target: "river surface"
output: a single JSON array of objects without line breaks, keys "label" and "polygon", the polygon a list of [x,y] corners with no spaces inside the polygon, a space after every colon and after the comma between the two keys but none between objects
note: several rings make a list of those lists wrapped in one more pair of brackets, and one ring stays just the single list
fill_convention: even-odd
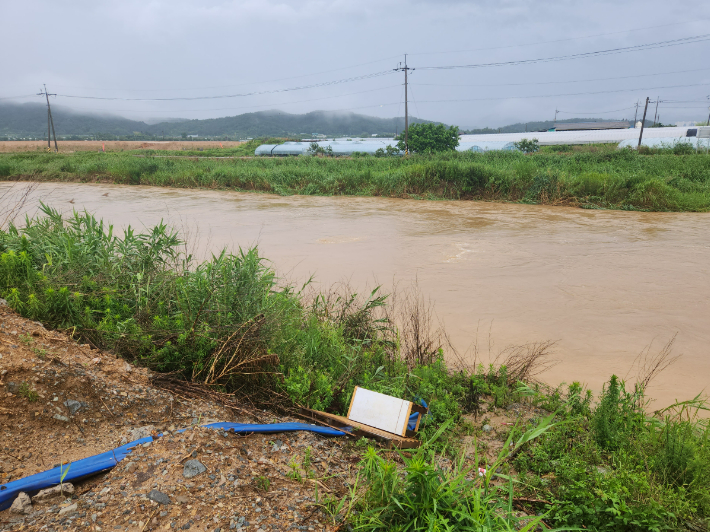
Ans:
[{"label": "river surface", "polygon": [[[673,352],[683,356],[656,378],[649,391],[657,407],[704,392],[710,381],[710,213],[646,213],[459,201],[423,201],[379,198],[288,196],[134,186],[83,184],[42,184],[31,193],[30,213],[40,200],[62,210],[86,209],[119,227],[151,226],[162,219],[186,231],[198,255],[225,247],[235,248],[256,245],[281,276],[298,283],[312,275],[322,289],[344,280],[360,290],[380,283],[387,290],[394,281],[406,286],[416,279],[423,294],[435,303],[436,312],[458,350],[471,356],[476,342],[483,363],[507,346],[555,339],[555,358],[560,362],[541,377],[551,384],[581,380],[597,391],[612,373],[632,379],[634,359],[647,347],[655,354],[677,333]],[[12,185],[0,183],[0,195]]]}]

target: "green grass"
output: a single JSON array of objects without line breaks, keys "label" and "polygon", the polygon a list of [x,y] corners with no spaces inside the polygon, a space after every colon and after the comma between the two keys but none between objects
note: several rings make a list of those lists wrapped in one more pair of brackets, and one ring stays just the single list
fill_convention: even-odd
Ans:
[{"label": "green grass", "polygon": [[[207,152],[197,152],[201,158],[134,157],[132,153],[10,154],[0,155],[0,179],[27,179],[59,181],[106,182],[192,188],[205,188],[268,192],[280,194],[377,196],[435,199],[477,199],[530,203],[578,205],[582,207],[663,211],[707,211],[710,207],[710,156],[700,153],[687,154],[664,149],[643,153],[606,147],[585,150],[555,151],[545,149],[538,153],[526,155],[517,152],[453,153],[425,156],[378,158],[369,156],[349,158],[298,157],[288,158],[210,159]],[[236,147],[232,154],[252,152],[254,145]],[[227,150],[216,150],[215,155],[228,155]]]},{"label": "green grass", "polygon": [[548,501],[547,521],[558,526],[583,526],[593,530],[613,530],[634,532],[672,530],[706,530],[710,513],[710,492],[706,480],[710,474],[710,433],[707,422],[700,414],[708,410],[707,403],[699,398],[672,406],[650,417],[646,412],[644,390],[637,385],[632,392],[627,391],[625,384],[613,375],[596,404],[592,404],[589,396],[582,400],[581,387],[577,382],[571,386],[566,400],[557,405],[555,426],[516,457],[514,463],[519,475],[521,492],[530,498]]},{"label": "green grass", "polygon": [[[517,444],[509,438],[494,464],[490,465],[485,475],[479,477],[477,457],[466,465],[463,454],[451,460],[434,452],[430,446],[451,424],[444,423],[433,437],[409,456],[402,453],[398,457],[404,466],[400,468],[395,460],[384,458],[372,448],[367,449],[361,464],[361,472],[366,490],[356,502],[359,511],[353,518],[353,529],[367,531],[419,532],[440,531],[520,531],[525,532],[537,530],[543,520],[542,516],[521,519],[517,516],[513,505],[514,491],[512,478],[502,485],[492,483],[494,477],[504,478],[494,473],[518,446],[533,440],[551,427],[549,418],[522,435]],[[442,460],[451,462],[448,467],[440,465]]]},{"label": "green grass", "polygon": [[[70,330],[75,337],[157,371],[169,372],[228,391],[260,390],[272,400],[343,413],[356,383],[376,390],[410,397],[430,395],[429,390],[449,382],[445,365],[439,359],[410,370],[398,354],[397,331],[382,311],[387,298],[376,290],[364,296],[348,293],[306,300],[300,290],[280,282],[255,248],[232,253],[223,252],[202,263],[192,263],[176,233],[161,224],[142,234],[128,228],[120,235],[88,213],[75,213],[67,219],[49,207],[42,206],[43,215],[26,221],[22,229],[13,225],[0,233],[0,295],[19,313],[52,328]],[[432,402],[435,420],[449,416],[455,404],[448,391]]]},{"label": "green grass", "polygon": [[[171,229],[161,224],[141,234],[129,228],[121,234],[85,212],[66,217],[44,205],[40,216],[26,220],[25,226],[0,229],[0,296],[20,314],[152,369],[246,396],[261,407],[302,405],[345,414],[355,385],[411,400],[426,399],[431,411],[420,425],[420,437],[428,443],[412,454],[384,457],[372,450],[365,452],[358,482],[340,502],[329,499],[321,504],[334,521],[346,518],[356,530],[478,530],[503,531],[540,526],[606,531],[707,530],[710,508],[710,429],[703,415],[709,408],[699,397],[649,415],[642,386],[628,391],[625,383],[613,376],[597,400],[575,382],[565,392],[519,382],[545,347],[531,351],[533,357],[509,356],[506,365],[473,368],[455,372],[446,366],[441,348],[419,358],[405,356],[401,338],[407,337],[393,325],[388,298],[377,290],[363,296],[346,292],[305,297],[303,290],[281,283],[255,249],[221,253],[199,264],[183,254],[184,245]],[[490,409],[504,409],[513,403],[530,402],[549,413],[508,429],[501,452],[492,463],[484,463],[475,445],[469,458],[460,443],[462,434],[477,434],[476,427],[459,422],[464,412],[482,412],[485,397]],[[301,460],[292,456],[290,479],[299,480],[313,476],[311,451],[307,448]],[[38,397],[25,381],[18,392],[30,402]],[[532,520],[521,523],[512,511],[523,506]],[[268,482],[256,481],[258,489],[269,490]],[[478,465],[486,467],[485,477],[478,477]]]}]

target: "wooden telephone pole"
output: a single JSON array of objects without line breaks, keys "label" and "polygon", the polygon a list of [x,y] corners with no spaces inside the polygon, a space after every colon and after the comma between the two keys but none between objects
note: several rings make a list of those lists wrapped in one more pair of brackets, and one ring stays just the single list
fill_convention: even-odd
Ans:
[{"label": "wooden telephone pole", "polygon": [[45,95],[46,99],[48,111],[48,135],[47,139],[48,143],[48,150],[51,150],[51,146],[50,129],[54,139],[55,148],[55,152],[58,152],[58,149],[55,131],[51,112],[51,108],[49,100],[49,96],[56,96],[56,94],[48,94],[46,87],[46,83],[44,86],[44,90],[37,94],[40,95]]},{"label": "wooden telephone pole", "polygon": [[643,116],[639,139],[637,149],[641,147],[642,138],[643,134],[648,106],[650,98],[648,97],[647,96],[646,100]]},{"label": "wooden telephone pole", "polygon": [[408,70],[416,70],[407,66],[407,54],[405,54],[404,66],[402,66],[402,62],[394,71],[404,71],[405,76],[404,80],[405,94],[405,154],[408,154],[409,150],[408,149]]}]

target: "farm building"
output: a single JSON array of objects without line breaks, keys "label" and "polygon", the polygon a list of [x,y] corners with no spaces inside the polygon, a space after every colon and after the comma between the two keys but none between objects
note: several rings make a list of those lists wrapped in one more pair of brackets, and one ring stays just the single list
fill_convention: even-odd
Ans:
[{"label": "farm building", "polygon": [[[472,135],[460,135],[457,151],[466,151],[483,152],[497,150],[509,151],[516,150],[515,143],[523,139],[537,139],[540,145],[618,144],[620,147],[637,146],[640,130],[627,128],[538,132],[530,133],[515,133]],[[705,147],[710,141],[710,127],[666,127],[662,128],[644,128],[642,145],[649,146],[672,145],[679,141],[684,142],[692,141],[693,145]],[[396,146],[397,142],[393,139],[354,138],[350,139],[341,138],[314,142],[326,150],[329,146],[333,155],[348,156],[354,153],[366,153],[372,155],[379,149],[384,149],[388,146]],[[311,140],[307,142],[288,142],[278,145],[261,145],[255,150],[255,155],[271,156],[310,155]]]},{"label": "farm building", "polygon": [[562,123],[554,124],[553,131],[583,131],[598,130],[621,129],[627,129],[630,127],[630,123],[626,121],[598,121],[596,122]]}]

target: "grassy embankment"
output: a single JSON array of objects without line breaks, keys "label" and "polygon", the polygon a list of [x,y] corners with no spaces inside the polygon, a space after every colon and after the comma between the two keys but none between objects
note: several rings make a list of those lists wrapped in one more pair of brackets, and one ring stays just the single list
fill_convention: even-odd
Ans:
[{"label": "grassy embankment", "polygon": [[197,187],[305,195],[355,195],[441,199],[479,199],[530,203],[578,205],[582,207],[664,211],[706,211],[710,209],[710,156],[701,153],[667,150],[636,152],[608,147],[580,150],[561,148],[556,151],[546,148],[539,153],[527,155],[518,152],[454,153],[426,156],[379,158],[369,156],[346,158],[301,157],[283,158],[215,159],[210,156],[239,156],[253,154],[254,142],[236,148],[198,152],[175,152],[192,158],[165,158],[166,153],[141,152],[145,157],[134,157],[135,153],[13,154],[0,155],[0,179],[27,179],[53,181],[107,182],[179,187]]},{"label": "grassy embankment", "polygon": [[[527,524],[533,530],[540,518],[553,527],[584,527],[588,530],[642,531],[655,530],[705,530],[710,511],[710,455],[708,426],[696,416],[706,405],[697,399],[649,416],[643,391],[650,374],[630,392],[614,376],[597,401],[576,382],[566,389],[550,390],[526,381],[530,359],[512,358],[502,365],[452,370],[446,367],[438,344],[421,331],[423,319],[416,302],[406,310],[412,318],[398,330],[388,298],[376,292],[365,298],[347,294],[311,296],[281,283],[253,249],[233,255],[225,252],[201,264],[190,263],[176,234],[163,225],[141,234],[128,230],[121,236],[86,213],[65,219],[47,207],[42,217],[29,220],[23,229],[12,226],[0,231],[0,294],[18,313],[54,328],[72,331],[75,336],[141,365],[250,398],[262,407],[298,404],[343,413],[355,385],[414,400],[428,399],[432,413],[423,423],[422,438],[431,442],[412,456],[394,460],[370,450],[364,453],[360,481],[345,499],[328,501],[325,507],[361,530],[511,530],[520,525],[512,515],[513,504],[538,517]],[[551,414],[505,429],[508,440],[494,463],[479,463],[482,449],[460,449],[462,435],[480,435],[487,413],[480,411],[484,395],[493,409],[529,401]],[[453,468],[442,469],[434,451],[452,457]],[[465,412],[480,412],[476,424],[461,421]],[[477,466],[488,467],[485,476],[478,477]]]}]

